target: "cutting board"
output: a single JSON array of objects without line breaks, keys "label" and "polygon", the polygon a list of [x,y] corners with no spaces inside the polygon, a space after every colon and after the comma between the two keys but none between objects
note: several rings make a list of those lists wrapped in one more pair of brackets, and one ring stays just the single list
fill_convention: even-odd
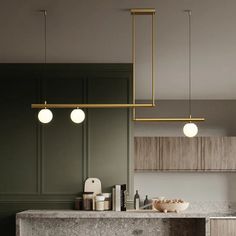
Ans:
[{"label": "cutting board", "polygon": [[84,192],[92,192],[94,193],[93,206],[93,210],[95,210],[95,196],[98,194],[102,193],[101,181],[97,178],[89,178],[85,181],[84,188]]},{"label": "cutting board", "polygon": [[84,188],[84,192],[92,192],[96,195],[102,193],[102,189],[101,182],[98,178],[88,178],[85,182]]}]

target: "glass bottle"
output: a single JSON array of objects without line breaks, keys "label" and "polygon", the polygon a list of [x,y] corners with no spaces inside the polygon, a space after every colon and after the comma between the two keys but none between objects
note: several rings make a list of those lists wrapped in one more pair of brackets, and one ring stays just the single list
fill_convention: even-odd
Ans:
[{"label": "glass bottle", "polygon": [[[144,206],[148,204],[149,204],[148,195],[146,195],[144,202]],[[148,209],[148,208],[147,207],[147,209]]]},{"label": "glass bottle", "polygon": [[140,197],[137,189],[136,192],[136,193],[134,197],[134,208],[135,210],[139,210],[140,204]]}]

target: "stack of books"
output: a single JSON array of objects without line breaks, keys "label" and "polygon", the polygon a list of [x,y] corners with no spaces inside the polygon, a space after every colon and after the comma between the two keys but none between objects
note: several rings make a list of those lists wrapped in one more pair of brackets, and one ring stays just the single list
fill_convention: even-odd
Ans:
[{"label": "stack of books", "polygon": [[120,185],[115,185],[112,189],[112,210],[115,211],[126,211],[126,184],[122,184]]}]

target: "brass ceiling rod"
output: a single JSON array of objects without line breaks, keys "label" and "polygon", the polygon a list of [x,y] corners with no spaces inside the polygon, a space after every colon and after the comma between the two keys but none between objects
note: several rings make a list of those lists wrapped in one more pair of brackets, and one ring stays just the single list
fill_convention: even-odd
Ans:
[{"label": "brass ceiling rod", "polygon": [[154,8],[132,8],[134,9],[130,9],[131,14],[140,15],[152,15],[156,13],[154,12],[156,12]]}]

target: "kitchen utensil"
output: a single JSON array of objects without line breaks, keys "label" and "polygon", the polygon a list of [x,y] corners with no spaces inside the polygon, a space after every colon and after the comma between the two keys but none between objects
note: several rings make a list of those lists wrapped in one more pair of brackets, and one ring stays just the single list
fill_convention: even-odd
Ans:
[{"label": "kitchen utensil", "polygon": [[84,188],[84,192],[93,192],[93,210],[95,210],[95,198],[97,194],[101,194],[102,192],[101,181],[97,178],[89,178],[85,181]]},{"label": "kitchen utensil", "polygon": [[102,192],[101,181],[97,178],[88,178],[85,182],[84,188],[84,192],[93,192],[95,195],[103,193]]}]

